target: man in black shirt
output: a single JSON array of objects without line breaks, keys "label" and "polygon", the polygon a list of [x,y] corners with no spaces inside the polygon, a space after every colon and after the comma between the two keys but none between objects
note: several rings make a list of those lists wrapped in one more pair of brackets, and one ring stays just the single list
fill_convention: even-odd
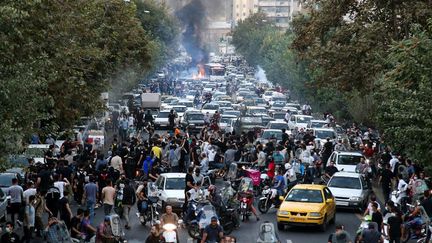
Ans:
[{"label": "man in black shirt", "polygon": [[175,123],[175,119],[177,116],[174,112],[174,110],[171,110],[168,116],[169,126],[170,126],[170,130],[173,130],[174,128]]},{"label": "man in black shirt", "polygon": [[338,170],[336,166],[335,166],[333,161],[331,161],[329,165],[325,168],[325,176],[329,178],[331,178],[337,171],[338,173]]},{"label": "man in black shirt", "polygon": [[400,215],[395,208],[394,206],[391,210],[395,215],[388,218],[387,222],[388,226],[387,230],[387,234],[389,237],[389,242],[400,242],[401,236],[402,235],[403,223],[402,219]]},{"label": "man in black shirt", "polygon": [[390,196],[392,182],[393,174],[391,170],[390,171],[390,166],[389,164],[385,164],[385,166],[383,170],[380,173],[379,181],[381,185],[385,201],[386,202],[389,200]]}]

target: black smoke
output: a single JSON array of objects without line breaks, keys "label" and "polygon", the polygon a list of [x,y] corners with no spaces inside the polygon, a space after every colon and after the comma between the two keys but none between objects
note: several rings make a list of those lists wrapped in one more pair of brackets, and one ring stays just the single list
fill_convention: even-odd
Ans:
[{"label": "black smoke", "polygon": [[189,55],[191,56],[193,65],[206,62],[208,59],[208,53],[206,52],[202,38],[202,33],[206,25],[206,10],[201,0],[193,0],[188,4],[181,9],[176,12],[176,15],[183,25],[182,43]]}]

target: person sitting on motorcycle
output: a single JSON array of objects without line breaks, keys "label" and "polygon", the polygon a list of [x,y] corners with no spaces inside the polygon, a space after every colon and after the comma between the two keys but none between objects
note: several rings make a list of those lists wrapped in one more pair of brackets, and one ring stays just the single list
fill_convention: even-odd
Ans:
[{"label": "person sitting on motorcycle", "polygon": [[167,205],[165,209],[165,213],[163,214],[162,215],[160,219],[161,223],[161,227],[162,226],[166,224],[173,224],[177,226],[179,219],[178,215],[177,214],[173,212],[172,207],[173,206]]},{"label": "person sitting on motorcycle", "polygon": [[158,243],[165,242],[165,240],[163,236],[158,228],[158,225],[156,224],[151,227],[150,234],[147,238],[145,242],[146,243]]},{"label": "person sitting on motorcycle", "polygon": [[144,178],[143,181],[138,187],[136,191],[137,203],[138,212],[142,214],[146,214],[148,206],[147,197],[147,178]]},{"label": "person sitting on motorcycle", "polygon": [[223,205],[222,204],[222,199],[220,194],[218,192],[217,194],[217,189],[214,185],[210,185],[208,189],[209,194],[208,198],[210,202],[215,208],[219,215]]},{"label": "person sitting on motorcycle", "polygon": [[268,164],[267,173],[268,176],[272,181],[275,175],[275,164],[274,160],[272,156],[268,156],[267,161]]},{"label": "person sitting on motorcycle", "polygon": [[293,166],[289,163],[286,163],[285,165],[285,169],[286,171],[284,175],[284,176],[286,180],[286,185],[287,190],[290,190],[297,182],[297,176]]},{"label": "person sitting on motorcycle", "polygon": [[327,177],[327,179],[330,179],[335,173],[339,171],[335,165],[335,162],[334,161],[330,161],[329,165],[325,168],[325,177]]},{"label": "person sitting on motorcycle", "polygon": [[109,243],[113,241],[115,237],[114,236],[111,227],[111,221],[109,216],[105,216],[104,221],[99,225],[97,229],[96,240],[95,242],[98,243]]},{"label": "person sitting on motorcycle", "polygon": [[211,219],[211,223],[205,227],[201,241],[201,243],[212,242],[220,242],[220,241],[223,237],[223,231],[222,227],[218,224],[218,220],[217,217],[213,216]]},{"label": "person sitting on motorcycle", "polygon": [[254,192],[250,190],[249,189],[247,184],[246,183],[242,185],[240,185],[239,197],[246,197],[248,198],[247,205],[248,203],[248,207],[254,215],[256,218],[258,222],[260,219],[257,214],[256,207],[255,209],[253,201],[254,197]]},{"label": "person sitting on motorcycle", "polygon": [[184,220],[186,223],[189,222],[192,217],[193,211],[193,207],[192,209],[193,202],[197,200],[199,197],[199,186],[195,183],[193,183],[193,185],[192,189],[188,190],[186,193],[186,198],[188,203],[187,205],[186,214]]}]

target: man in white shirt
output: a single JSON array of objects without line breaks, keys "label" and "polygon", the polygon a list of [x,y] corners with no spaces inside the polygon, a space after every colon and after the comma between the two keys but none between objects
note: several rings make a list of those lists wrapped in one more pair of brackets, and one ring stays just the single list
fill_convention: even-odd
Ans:
[{"label": "man in white shirt", "polygon": [[120,156],[115,152],[112,153],[114,154],[113,156],[110,163],[110,166],[114,168],[114,170],[116,170],[120,172],[120,174],[122,174],[124,173],[122,164],[122,160]]},{"label": "man in white shirt", "polygon": [[64,196],[64,191],[66,186],[70,185],[69,181],[65,178],[63,178],[63,181],[57,173],[54,177],[55,182],[54,183],[54,187],[58,188],[60,193],[60,198],[63,198]]},{"label": "man in white shirt", "polygon": [[290,119],[291,115],[291,114],[290,110],[287,110],[287,111],[284,118],[287,123]]},{"label": "man in white shirt", "polygon": [[11,220],[12,224],[15,224],[15,218],[18,222],[18,217],[21,207],[21,206],[23,199],[23,188],[19,185],[18,184],[18,180],[17,178],[13,178],[12,180],[12,184],[13,185],[8,188],[8,196],[10,196],[10,205],[9,212],[11,215]]},{"label": "man in white shirt", "polygon": [[407,191],[408,185],[403,179],[402,175],[400,174],[398,174],[397,179],[398,177],[398,182],[397,189],[399,194],[397,199],[397,203],[400,204],[402,199],[406,197],[407,197]]},{"label": "man in white shirt", "polygon": [[24,198],[27,204],[29,203],[29,199],[31,195],[36,195],[37,190],[34,186],[34,182],[33,181],[29,181],[27,184],[27,189],[23,193]]},{"label": "man in white shirt", "polygon": [[395,170],[396,164],[400,162],[399,161],[396,155],[392,155],[392,159],[389,161],[391,168],[391,169],[394,174]]}]

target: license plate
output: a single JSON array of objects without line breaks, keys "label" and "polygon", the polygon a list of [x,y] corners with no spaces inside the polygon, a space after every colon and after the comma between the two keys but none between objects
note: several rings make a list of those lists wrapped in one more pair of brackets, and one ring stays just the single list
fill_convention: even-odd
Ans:
[{"label": "license plate", "polygon": [[336,201],[336,205],[341,206],[348,206],[349,204],[349,202],[341,201]]},{"label": "license plate", "polygon": [[297,222],[301,222],[305,221],[305,218],[292,218],[291,217],[292,221]]}]

